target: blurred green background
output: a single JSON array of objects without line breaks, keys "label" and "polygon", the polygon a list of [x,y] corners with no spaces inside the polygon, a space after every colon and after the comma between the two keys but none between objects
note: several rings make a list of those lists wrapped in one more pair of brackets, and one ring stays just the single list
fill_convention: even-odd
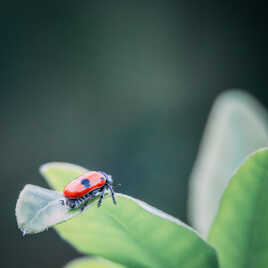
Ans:
[{"label": "blurred green background", "polygon": [[1,40],[0,44],[1,132],[1,222],[1,267],[60,267],[79,254],[59,238],[53,229],[37,235],[23,237],[16,225],[14,210],[19,191],[27,183],[48,187],[39,174],[38,167],[45,162],[56,161],[72,162],[91,169],[102,170],[112,174],[115,181],[122,184],[120,191],[141,199],[185,221],[186,213],[187,184],[207,117],[213,101],[220,92],[230,88],[242,88],[253,94],[267,107],[268,103],[267,56],[266,9],[246,2],[181,1],[10,1],[1,5],[0,14]]}]

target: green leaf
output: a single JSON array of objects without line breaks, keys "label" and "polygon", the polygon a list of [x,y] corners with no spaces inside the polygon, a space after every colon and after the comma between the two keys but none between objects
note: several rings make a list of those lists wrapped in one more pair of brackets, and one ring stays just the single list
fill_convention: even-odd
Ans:
[{"label": "green leaf", "polygon": [[111,262],[102,258],[96,257],[80,257],[82,258],[78,258],[68,263],[64,268],[124,268],[125,266]]},{"label": "green leaf", "polygon": [[[93,206],[85,212],[67,222],[60,224],[55,227],[59,234],[66,240],[83,253],[97,255],[129,267],[178,267],[191,268],[204,267],[208,268],[213,267],[217,267],[217,260],[215,250],[206,242],[192,229],[175,218],[141,201],[122,194],[116,193],[117,205],[113,204],[111,198],[107,198],[103,203],[101,207]],[[41,170],[46,179],[56,190],[61,191],[66,183],[73,178],[74,174],[79,175],[80,166],[57,163],[50,163],[42,167]]]},{"label": "green leaf", "polygon": [[189,187],[189,209],[188,211],[191,223],[205,237],[218,209],[220,199],[235,169],[239,167],[248,154],[268,145],[268,120],[267,113],[260,103],[248,94],[244,92],[232,90],[234,91],[228,91],[219,96],[214,105],[209,117],[195,165],[191,177]]},{"label": "green leaf", "polygon": [[216,248],[219,255],[220,265],[221,268],[242,268],[246,267],[253,268],[260,268],[267,267],[268,263],[268,212],[267,208],[268,204],[268,149],[263,149],[251,155],[240,168],[236,171],[223,195],[217,215],[209,233],[209,240]]}]

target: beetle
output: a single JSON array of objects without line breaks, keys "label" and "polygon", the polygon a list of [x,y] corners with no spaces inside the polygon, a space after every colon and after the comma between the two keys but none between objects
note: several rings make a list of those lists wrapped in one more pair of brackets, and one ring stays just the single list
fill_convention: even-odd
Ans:
[{"label": "beetle", "polygon": [[105,189],[109,190],[112,196],[113,202],[116,206],[116,200],[114,194],[113,185],[112,187],[113,181],[112,176],[105,173],[101,171],[89,171],[84,174],[73,180],[64,187],[63,194],[66,200],[60,200],[61,204],[73,209],[79,208],[81,205],[81,211],[83,211],[87,205],[89,201],[93,199],[98,196],[100,196],[98,202],[98,207],[100,207],[105,193]]}]

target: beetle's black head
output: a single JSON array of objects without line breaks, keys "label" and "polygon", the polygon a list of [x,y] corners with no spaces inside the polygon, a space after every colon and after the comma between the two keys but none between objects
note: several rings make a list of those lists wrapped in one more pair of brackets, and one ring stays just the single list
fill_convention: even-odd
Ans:
[{"label": "beetle's black head", "polygon": [[106,178],[107,183],[111,185],[113,184],[113,180],[111,175],[107,175]]},{"label": "beetle's black head", "polygon": [[108,184],[112,185],[113,184],[113,180],[111,175],[109,175],[102,171],[98,171],[103,174]]}]

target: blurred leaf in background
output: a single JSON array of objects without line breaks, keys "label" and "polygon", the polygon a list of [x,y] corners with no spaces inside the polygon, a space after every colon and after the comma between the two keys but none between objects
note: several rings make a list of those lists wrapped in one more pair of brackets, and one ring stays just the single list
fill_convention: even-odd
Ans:
[{"label": "blurred leaf in background", "polygon": [[223,192],[226,187],[233,172],[242,162],[246,156],[250,153],[268,145],[268,118],[266,110],[262,107],[260,103],[247,93],[242,91],[233,90],[221,94],[215,102],[209,117],[198,155],[191,175],[188,200],[189,204],[188,210],[190,221],[193,225],[202,235],[206,235],[219,206],[219,202]]},{"label": "blurred leaf in background", "polygon": [[243,164],[233,175],[227,188],[224,193],[220,204],[220,208],[209,232],[208,240],[216,248],[219,258],[221,268],[246,268],[244,267],[261,268],[268,267],[268,233],[267,229],[268,223],[268,212],[267,208],[268,200],[268,148],[258,151],[250,156]]}]

